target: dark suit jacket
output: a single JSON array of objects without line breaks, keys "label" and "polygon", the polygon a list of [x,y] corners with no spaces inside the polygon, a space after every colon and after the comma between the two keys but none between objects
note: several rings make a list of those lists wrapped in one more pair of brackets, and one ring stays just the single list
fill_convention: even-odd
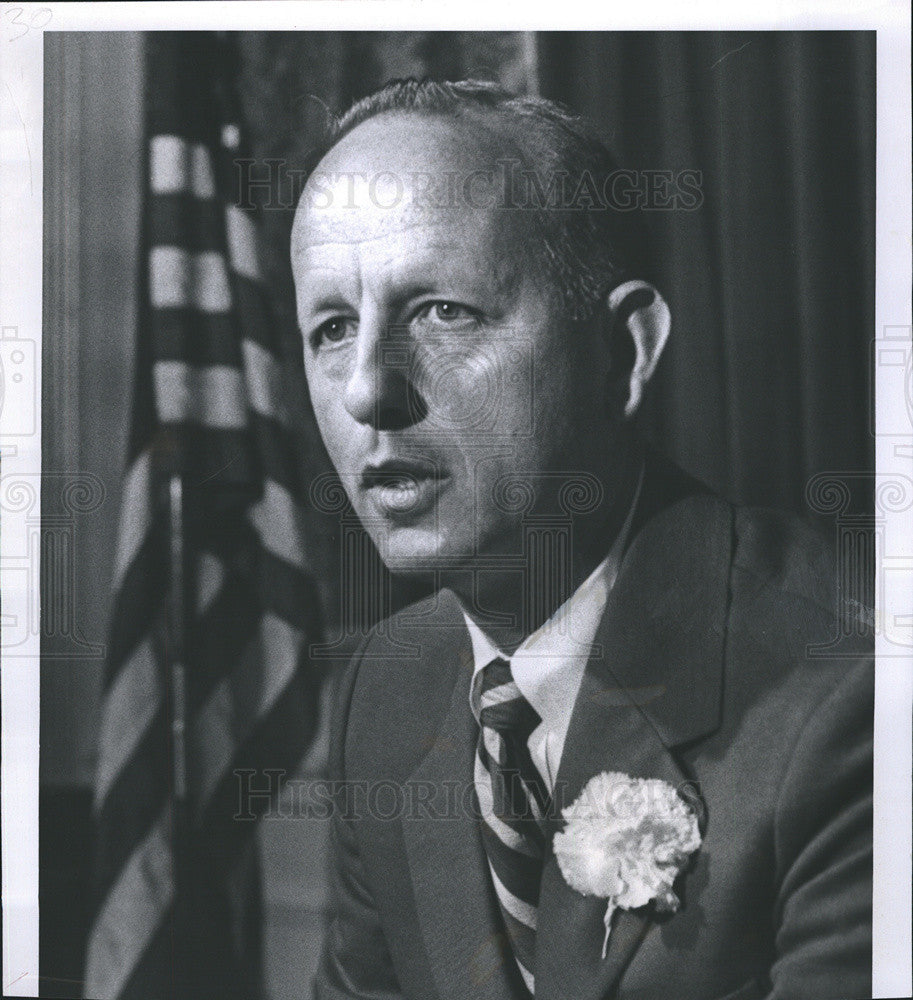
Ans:
[{"label": "dark suit jacket", "polygon": [[[592,776],[607,769],[669,781],[694,803],[701,817],[703,845],[675,886],[683,904],[676,915],[660,917],[647,910],[616,913],[607,958],[601,958],[605,901],[581,896],[566,884],[550,851],[543,870],[537,938],[536,997],[548,1000],[617,997],[623,1000],[850,999],[870,996],[873,670],[871,637],[864,634],[827,649],[838,633],[837,577],[830,544],[788,514],[732,507],[661,463],[651,460],[629,543],[577,697],[558,775],[558,788],[570,803]],[[406,997],[418,1000],[500,1000],[523,995],[505,939],[479,836],[472,782],[476,725],[467,702],[474,657],[454,595],[444,591],[382,624],[367,637],[342,684],[335,729],[335,773],[347,782],[336,811],[336,909],[317,982],[317,997]]]}]

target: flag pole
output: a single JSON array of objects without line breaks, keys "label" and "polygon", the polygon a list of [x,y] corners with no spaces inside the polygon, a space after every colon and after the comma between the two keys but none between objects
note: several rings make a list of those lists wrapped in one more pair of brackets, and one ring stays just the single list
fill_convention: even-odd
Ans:
[{"label": "flag pole", "polygon": [[169,592],[167,624],[167,675],[170,732],[173,885],[174,893],[174,972],[175,998],[182,1000],[193,992],[190,985],[191,965],[190,959],[191,909],[192,903],[189,893],[190,838],[187,769],[186,726],[185,614],[185,535],[183,479],[180,473],[172,471],[168,478],[169,572]]}]

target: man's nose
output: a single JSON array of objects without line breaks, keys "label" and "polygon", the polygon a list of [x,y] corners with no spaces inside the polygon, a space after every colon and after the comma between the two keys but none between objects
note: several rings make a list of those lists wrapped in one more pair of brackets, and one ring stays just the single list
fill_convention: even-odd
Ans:
[{"label": "man's nose", "polygon": [[368,425],[378,430],[399,430],[419,422],[427,413],[427,408],[421,395],[415,386],[411,370],[412,355],[406,333],[394,330],[378,332],[359,330],[355,363],[345,388],[344,403],[347,411],[357,422]]}]

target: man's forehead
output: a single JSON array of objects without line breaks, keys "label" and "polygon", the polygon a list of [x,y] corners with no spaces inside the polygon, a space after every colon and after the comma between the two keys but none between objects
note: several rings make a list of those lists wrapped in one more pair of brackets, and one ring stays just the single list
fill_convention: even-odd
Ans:
[{"label": "man's forehead", "polygon": [[357,285],[366,280],[378,288],[389,282],[391,287],[401,285],[432,286],[439,283],[503,292],[518,288],[524,269],[520,256],[506,244],[514,238],[503,226],[485,225],[472,232],[467,225],[448,225],[445,218],[429,222],[425,212],[404,212],[402,222],[372,226],[367,215],[364,225],[357,225],[358,213],[350,212],[336,227],[330,223],[320,228],[303,224],[292,248],[292,261],[299,289],[323,287],[328,280]]},{"label": "man's forehead", "polygon": [[402,240],[424,246],[437,244],[444,247],[470,240],[483,240],[497,235],[498,229],[491,211],[458,207],[438,206],[416,198],[407,190],[397,204],[377,204],[370,198],[357,198],[350,204],[333,204],[325,207],[310,205],[300,208],[296,218],[292,250],[294,256],[306,254],[309,250],[332,247],[363,246],[369,250],[371,244]]},{"label": "man's forehead", "polygon": [[492,225],[502,200],[494,167],[498,150],[487,136],[464,123],[416,115],[386,114],[362,123],[333,147],[314,169],[303,192],[296,215],[293,251],[314,243],[382,238],[389,233],[439,229],[453,235],[483,232]]}]

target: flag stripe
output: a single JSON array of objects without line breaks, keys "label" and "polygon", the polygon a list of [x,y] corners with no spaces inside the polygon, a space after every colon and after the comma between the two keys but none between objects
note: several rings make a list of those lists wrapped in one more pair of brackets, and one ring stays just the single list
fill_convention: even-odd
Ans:
[{"label": "flag stripe", "polygon": [[106,664],[106,689],[112,684],[123,664],[148,634],[156,619],[164,599],[164,588],[166,584],[166,568],[160,528],[153,528],[146,536],[139,552],[124,574],[120,587],[114,596]]},{"label": "flag stripe", "polygon": [[119,996],[139,958],[158,928],[170,905],[173,895],[171,852],[164,817],[160,815],[125,864],[104,902],[99,922],[103,930],[91,938],[85,992],[87,997],[107,998]]},{"label": "flag stripe", "polygon": [[201,816],[221,776],[230,766],[234,752],[233,711],[230,685],[223,677],[211,690],[201,708],[195,712],[189,737],[197,764],[191,776],[193,781],[192,798],[197,816]]},{"label": "flag stripe", "polygon": [[[240,852],[249,834],[250,823],[234,822],[226,829],[222,817],[236,815],[238,799],[238,783],[232,771],[236,768],[251,768],[261,773],[265,768],[291,769],[300,757],[300,745],[309,743],[315,730],[315,718],[308,710],[318,696],[318,677],[299,669],[293,676],[281,698],[275,701],[269,712],[258,719],[250,734],[239,746],[230,771],[224,774],[210,800],[202,826],[201,838],[211,845],[209,850],[215,865],[224,868]],[[266,805],[261,797],[250,804],[255,814],[265,809]]]},{"label": "flag stripe", "polygon": [[251,216],[236,205],[224,205],[212,200],[202,200],[184,191],[167,193],[151,202],[147,215],[148,236],[151,246],[174,249],[175,236],[180,235],[182,250],[192,254],[217,254],[225,260],[227,272],[255,283],[261,282],[262,277],[258,256],[256,223]]},{"label": "flag stripe", "polygon": [[105,899],[140,841],[144,838],[158,816],[167,797],[170,781],[167,736],[168,731],[164,709],[159,709],[130,757],[117,774],[97,812],[96,869],[97,897],[99,901]]},{"label": "flag stripe", "polygon": [[150,141],[149,158],[149,175],[150,191],[156,195],[168,195],[190,193],[197,199],[213,199],[215,195],[215,179],[212,160],[208,149],[203,143],[191,142],[178,135],[153,135]]},{"label": "flag stripe", "polygon": [[264,610],[272,613],[283,620],[303,627],[307,636],[319,636],[323,631],[321,607],[317,587],[313,577],[267,552],[262,554],[260,565],[261,578],[265,581],[270,581],[275,585],[264,596]]},{"label": "flag stripe", "polygon": [[234,276],[233,289],[236,300],[236,311],[245,339],[254,341],[278,356],[279,354],[275,340],[275,330],[270,327],[268,319],[269,314],[266,308],[268,302],[266,290],[262,284],[251,280],[241,273]]},{"label": "flag stripe", "polygon": [[151,339],[150,346],[152,361],[167,360],[180,360],[195,365],[239,365],[241,360],[240,347],[237,334],[237,317],[229,314],[213,313],[201,313],[189,307],[169,307],[156,310],[150,320]]},{"label": "flag stripe", "polygon": [[155,309],[192,307],[205,313],[228,313],[232,306],[232,298],[225,258],[220,252],[214,251],[193,252],[177,246],[155,246],[150,250],[149,266],[150,300]]},{"label": "flag stripe", "polygon": [[221,559],[209,552],[204,551],[199,554],[197,561],[197,614],[201,616],[211,609],[225,582],[226,576],[224,565]]},{"label": "flag stripe", "polygon": [[219,202],[202,200],[188,193],[172,193],[153,199],[149,206],[146,219],[147,235],[150,246],[174,246],[179,239],[181,249],[193,253],[210,252],[226,257],[225,209]]},{"label": "flag stripe", "polygon": [[282,391],[284,381],[280,365],[274,356],[254,341],[245,339],[241,344],[245,363],[246,384],[250,407],[261,417],[284,425],[288,422]]},{"label": "flag stripe", "polygon": [[249,413],[249,423],[263,470],[269,475],[270,479],[281,486],[296,498],[296,503],[300,508],[303,489],[294,442],[289,428],[252,409]]},{"label": "flag stripe", "polygon": [[228,366],[195,367],[179,361],[158,361],[153,367],[159,419],[165,422],[191,421],[213,429],[239,430],[247,427],[247,401],[243,378],[238,369]]},{"label": "flag stripe", "polygon": [[98,764],[95,787],[95,809],[105,798],[114,779],[133,752],[161,705],[161,685],[158,667],[151,644],[148,639],[140,644],[115,677],[104,699],[100,738],[107,751]]},{"label": "flag stripe", "polygon": [[86,997],[97,996],[117,997],[117,1000],[146,1000],[158,996],[168,996],[169,992],[163,992],[163,979],[167,984],[167,989],[171,991],[171,984],[163,975],[162,970],[174,969],[174,959],[173,915],[170,906],[150,935],[143,927],[145,948],[137,958],[118,994],[93,994],[86,991]]},{"label": "flag stripe", "polygon": [[302,631],[268,612],[262,618],[263,656],[267,668],[258,708],[258,715],[269,713],[290,683],[298,665],[298,658],[303,637]]},{"label": "flag stripe", "polygon": [[189,711],[193,713],[201,709],[222,677],[227,676],[228,668],[257,632],[258,610],[255,605],[255,596],[249,581],[234,574],[227,577],[222,588],[203,614],[194,623],[188,637],[188,643],[196,669],[189,681],[187,694]]},{"label": "flag stripe", "polygon": [[259,281],[261,277],[257,253],[257,233],[255,223],[250,216],[235,205],[229,203],[225,210],[225,221],[227,233],[228,253],[231,269],[237,274],[254,281]]},{"label": "flag stripe", "polygon": [[121,586],[125,573],[136,557],[152,525],[151,498],[151,458],[148,451],[143,451],[132,463],[125,477],[122,493],[122,511],[119,529],[112,584],[114,590]]},{"label": "flag stripe", "polygon": [[268,479],[264,484],[263,498],[251,507],[249,515],[251,521],[260,535],[264,548],[280,559],[297,566],[305,566],[304,552],[297,534],[288,530],[296,521],[295,501],[287,489],[280,484]]}]

